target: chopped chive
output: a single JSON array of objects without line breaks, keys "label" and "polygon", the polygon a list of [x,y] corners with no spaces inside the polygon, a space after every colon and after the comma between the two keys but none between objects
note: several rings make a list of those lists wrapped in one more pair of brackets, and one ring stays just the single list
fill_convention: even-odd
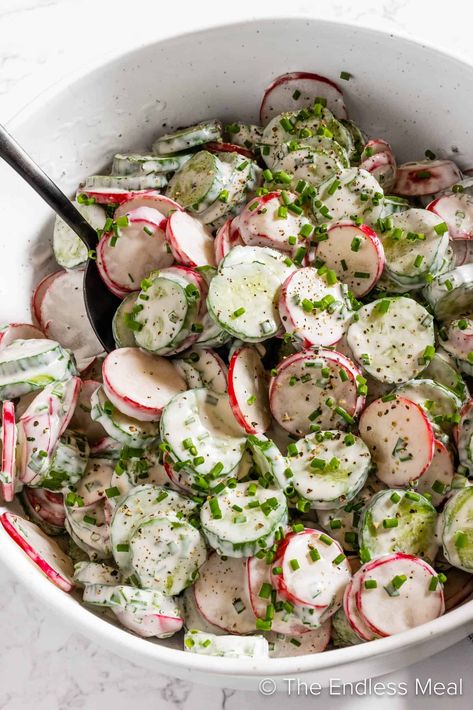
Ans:
[{"label": "chopped chive", "polygon": [[369,579],[371,580],[366,580],[364,583],[365,588],[368,589],[372,589],[377,588],[377,581],[373,579]]},{"label": "chopped chive", "polygon": [[350,73],[346,71],[341,71],[340,75],[340,79],[345,80],[347,81],[351,79],[353,75]]},{"label": "chopped chive", "polygon": [[246,312],[246,310],[244,307],[240,307],[233,312],[232,317],[234,319],[238,318]]},{"label": "chopped chive", "polygon": [[327,545],[331,545],[333,542],[333,540],[328,536],[322,533],[319,537],[320,541]]},{"label": "chopped chive", "polygon": [[443,222],[439,224],[434,226],[434,230],[437,234],[441,236],[447,232],[448,228],[447,223]]},{"label": "chopped chive", "polygon": [[321,556],[319,552],[316,548],[313,548],[309,550],[309,555],[312,561],[315,561],[313,562],[320,560]]},{"label": "chopped chive", "polygon": [[386,529],[394,528],[398,526],[398,519],[396,518],[385,518],[383,521],[383,527]]},{"label": "chopped chive", "polygon": [[217,498],[213,498],[209,500],[209,505],[211,513],[213,519],[220,519],[223,517],[222,514]]},{"label": "chopped chive", "polygon": [[296,570],[300,569],[300,564],[298,560],[296,559],[291,559],[289,563],[291,568],[294,571],[298,571]]}]

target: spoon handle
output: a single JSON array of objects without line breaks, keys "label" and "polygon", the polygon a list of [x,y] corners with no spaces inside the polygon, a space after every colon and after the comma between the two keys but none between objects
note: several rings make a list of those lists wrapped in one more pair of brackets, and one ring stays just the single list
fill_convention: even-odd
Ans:
[{"label": "spoon handle", "polygon": [[82,240],[89,250],[95,249],[97,242],[97,234],[95,230],[86,220],[66,196],[21,147],[2,125],[0,125],[0,156],[33,188]]}]

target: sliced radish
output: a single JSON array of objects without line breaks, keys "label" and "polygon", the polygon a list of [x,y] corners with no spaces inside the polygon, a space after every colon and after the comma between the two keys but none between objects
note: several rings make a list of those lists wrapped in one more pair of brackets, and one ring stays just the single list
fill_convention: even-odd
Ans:
[{"label": "sliced radish", "polygon": [[283,597],[294,604],[321,611],[325,614],[333,614],[341,606],[345,588],[351,579],[351,571],[346,557],[340,545],[326,534],[307,527],[301,532],[288,534],[280,545],[277,551],[275,564],[271,566],[271,579],[276,588]]},{"label": "sliced radish", "polygon": [[48,283],[47,288],[42,299],[40,309],[40,321],[46,335],[50,338],[59,342],[64,347],[73,351],[79,371],[85,369],[102,351],[102,346],[95,334],[90,324],[85,307],[83,292],[83,279],[84,271],[79,269],[72,271],[63,271]]},{"label": "sliced radish", "polygon": [[105,436],[90,446],[91,457],[103,457],[118,458],[123,447],[122,443],[108,436]]},{"label": "sliced radish", "polygon": [[331,630],[331,620],[329,619],[316,628],[311,630],[306,629],[307,633],[302,636],[291,634],[284,635],[274,632],[267,633],[266,637],[270,645],[270,658],[292,657],[296,656],[323,652],[326,648],[330,640]]},{"label": "sliced radish", "polygon": [[379,152],[367,158],[361,162],[359,167],[365,170],[373,175],[379,183],[385,192],[390,192],[393,188],[396,182],[396,163],[393,154],[390,152]]},{"label": "sliced radish", "polygon": [[360,574],[355,574],[350,582],[345,589],[343,601],[343,607],[345,615],[351,628],[360,639],[364,641],[370,641],[374,640],[378,637],[364,621],[359,612],[356,605],[356,596],[359,592],[360,578]]},{"label": "sliced radish", "polygon": [[177,394],[186,390],[186,383],[175,367],[168,359],[145,352],[137,348],[121,348],[114,351],[107,356],[103,365],[103,386],[108,399],[123,413],[140,421],[155,421],[160,418],[163,407]]},{"label": "sliced radish", "polygon": [[172,211],[183,210],[180,205],[172,199],[153,190],[145,190],[131,194],[129,198],[120,204],[117,208],[114,214],[115,218],[126,215],[131,211],[137,208],[144,207],[152,208],[158,210],[166,219]]},{"label": "sliced radish", "polygon": [[465,602],[473,593],[473,576],[465,571],[451,566],[448,570],[447,580],[444,584],[445,609],[448,611]]},{"label": "sliced radish", "polygon": [[[360,582],[356,598],[357,608],[364,621],[375,634],[386,637],[413,628],[441,616],[445,611],[443,589],[434,570],[425,560],[399,552],[384,556],[364,565],[359,572]],[[430,589],[434,578],[438,579],[434,589]],[[376,582],[376,586],[365,583],[370,581]]]},{"label": "sliced radish", "polygon": [[15,408],[13,402],[8,401],[4,401],[2,407],[2,430],[1,434],[2,454],[2,464],[0,478],[0,486],[3,498],[7,502],[14,501],[16,476],[16,454],[17,432],[15,421]]},{"label": "sliced radish", "polygon": [[65,273],[61,270],[60,270],[46,276],[39,282],[33,291],[31,302],[31,308],[34,321],[39,325],[43,331],[43,325],[41,321],[41,306],[44,296],[48,289],[50,284],[59,276]]},{"label": "sliced radish", "polygon": [[279,311],[284,328],[287,332],[292,334],[303,343],[304,347],[319,346],[333,346],[342,338],[346,331],[352,314],[347,307],[345,290],[340,283],[329,284],[324,276],[319,276],[317,271],[311,267],[304,267],[293,272],[285,281],[280,292],[279,301]]},{"label": "sliced radish", "polygon": [[276,369],[276,373],[271,380],[269,393],[271,412],[278,423],[287,431],[298,436],[303,436],[310,432],[312,425],[318,425],[324,430],[345,428],[346,422],[345,412],[350,417],[356,417],[364,407],[365,398],[363,394],[358,394],[359,383],[365,383],[360,371],[347,357],[336,351],[320,349],[318,351],[306,350],[295,354],[282,361]]},{"label": "sliced radish", "polygon": [[152,609],[145,611],[130,606],[130,610],[126,610],[113,606],[112,611],[123,626],[144,638],[156,637],[159,638],[167,638],[173,635],[182,629],[184,621],[180,616],[175,617],[161,614],[153,613]]},{"label": "sliced radish", "polygon": [[473,239],[473,197],[466,193],[457,193],[439,197],[428,204],[426,209],[439,216],[447,225],[450,238],[454,240],[466,240]]},{"label": "sliced radish", "polygon": [[26,511],[40,526],[46,524],[45,531],[49,534],[60,534],[64,532],[65,511],[64,510],[64,501],[62,493],[57,493],[41,488],[31,488],[25,486],[22,492],[22,500],[26,507]]},{"label": "sliced radish", "polygon": [[250,434],[259,434],[267,431],[271,423],[271,416],[269,401],[267,376],[258,351],[249,345],[235,351],[229,363],[228,384],[228,390],[230,402],[235,417],[241,426]]},{"label": "sliced radish", "polygon": [[454,238],[450,243],[450,247],[453,251],[454,259],[454,267],[460,266],[467,264],[472,263],[473,259],[473,240],[467,239],[458,239]]},{"label": "sliced radish", "polygon": [[436,439],[435,443],[433,459],[430,465],[423,475],[418,480],[416,490],[424,496],[427,492],[431,497],[431,501],[434,506],[439,506],[446,498],[451,486],[455,473],[454,459],[448,448],[440,441]]},{"label": "sliced radish", "polygon": [[222,226],[217,233],[214,242],[215,260],[218,265],[232,248],[237,245],[244,246],[244,243],[241,238],[238,229],[234,228],[235,219],[229,218]]},{"label": "sliced radish", "polygon": [[36,415],[40,415],[47,410],[51,397],[54,402],[53,410],[54,414],[57,419],[57,430],[58,436],[61,436],[69,425],[78,401],[81,385],[80,377],[75,376],[63,382],[59,383],[52,383],[48,385],[36,395],[19,420],[27,419]]},{"label": "sliced radish", "polygon": [[304,107],[312,106],[317,98],[325,99],[329,110],[338,118],[347,119],[347,113],[342,92],[339,86],[331,80],[318,74],[302,71],[298,71],[281,75],[275,79],[265,91],[260,109],[260,121],[265,126],[274,116],[287,111],[296,111]]},{"label": "sliced radish", "polygon": [[162,216],[150,207],[139,207],[127,214],[128,225],[121,228],[118,237],[114,232],[110,232],[102,237],[97,248],[97,265],[100,273],[107,285],[111,283],[118,292],[130,292],[140,287],[141,281],[153,271],[170,266],[173,261],[173,257],[168,250],[164,232],[160,226],[160,222],[154,221],[155,215]]},{"label": "sliced radish", "polygon": [[44,339],[44,333],[33,325],[21,323],[12,323],[0,329],[0,349],[3,349],[18,339]]},{"label": "sliced radish", "polygon": [[[256,618],[267,619],[267,608],[269,604],[274,604],[274,599],[272,595],[273,590],[271,582],[271,565],[267,563],[264,558],[251,557],[246,560],[246,569],[248,589],[249,596],[254,614]],[[290,634],[298,636],[310,632],[308,628],[304,626],[294,613],[284,609],[276,611],[273,618],[271,627],[272,631],[282,634]],[[281,598],[275,600],[281,602]]]},{"label": "sliced radish", "polygon": [[457,165],[449,160],[425,160],[427,161],[411,162],[402,164],[398,166],[396,183],[394,187],[395,194],[407,196],[417,196],[432,195],[442,191],[450,187],[461,180],[462,176],[461,172]]},{"label": "sliced radish", "polygon": [[227,367],[220,355],[211,349],[207,348],[196,347],[182,354],[181,358],[175,360],[174,363],[177,368],[186,382],[189,389],[201,387],[205,387],[220,394],[226,393],[228,388],[227,386],[228,374]]},{"label": "sliced radish", "polygon": [[362,413],[359,424],[360,435],[369,447],[376,469],[376,476],[389,487],[404,486],[418,479],[428,468],[432,462],[435,446],[435,440],[431,424],[421,407],[404,397],[388,395],[373,402]]},{"label": "sliced radish", "polygon": [[64,591],[70,592],[74,589],[73,576],[73,565],[71,560],[54,541],[44,534],[38,526],[12,513],[6,512],[1,515],[1,522],[6,532],[22,549],[28,556],[54,584]]},{"label": "sliced radish", "polygon": [[193,488],[189,479],[189,474],[183,469],[176,471],[174,467],[175,463],[167,451],[163,457],[163,465],[166,476],[170,484],[171,488],[180,493],[184,493],[186,495],[194,495],[195,491]]},{"label": "sliced radish", "polygon": [[360,158],[361,162],[366,160],[375,155],[383,153],[389,153],[393,154],[391,146],[388,142],[382,139],[378,138],[374,138],[369,140],[365,145],[362,151]]},{"label": "sliced radish", "polygon": [[90,188],[79,188],[77,195],[85,195],[88,199],[93,201],[98,204],[115,205],[119,205],[132,199],[139,199],[146,196],[150,193],[154,193],[154,190],[128,190],[120,188],[92,187]]},{"label": "sliced radish", "polygon": [[214,552],[200,569],[199,577],[194,586],[195,598],[198,609],[205,619],[214,625],[230,633],[244,634],[253,632],[256,628],[256,620],[251,605],[245,580],[246,574],[246,559],[230,557],[224,559]]},{"label": "sliced radish", "polygon": [[183,211],[175,211],[170,216],[167,222],[166,233],[166,239],[169,244],[175,259],[184,265],[190,267],[211,266],[215,266],[214,241],[210,232],[200,221]]},{"label": "sliced radish", "polygon": [[468,360],[469,353],[473,352],[473,318],[465,317],[460,319],[451,321],[446,328],[446,339],[442,341],[442,347],[453,356],[462,360]]},{"label": "sliced radish", "polygon": [[250,150],[241,146],[230,143],[209,142],[201,147],[209,152],[216,153],[237,153],[249,159],[254,159],[255,157],[254,153]]},{"label": "sliced radish", "polygon": [[100,382],[92,380],[83,380],[78,399],[73,415],[70,422],[71,428],[84,434],[92,445],[107,436],[101,424],[92,420],[90,415],[91,409],[90,398],[97,388],[101,386]]},{"label": "sliced radish", "polygon": [[[382,275],[385,262],[384,250],[381,242],[375,231],[366,225],[357,225],[351,222],[341,222],[330,227],[327,232],[327,239],[318,243],[316,254],[317,258],[330,269],[334,270],[338,278],[345,283],[357,298],[363,296],[373,288]],[[352,248],[356,243],[357,249]]]},{"label": "sliced radish", "polygon": [[[296,194],[286,193],[283,199],[282,192],[274,191],[252,199],[233,222],[235,228],[244,244],[251,246],[269,247],[285,253],[292,254],[297,252],[298,245],[290,243],[298,238],[301,230],[305,225],[312,226],[304,214],[295,214],[285,207],[287,202],[293,203],[297,198]],[[284,216],[281,215],[281,206],[285,209]],[[302,247],[306,241],[301,238]]]}]

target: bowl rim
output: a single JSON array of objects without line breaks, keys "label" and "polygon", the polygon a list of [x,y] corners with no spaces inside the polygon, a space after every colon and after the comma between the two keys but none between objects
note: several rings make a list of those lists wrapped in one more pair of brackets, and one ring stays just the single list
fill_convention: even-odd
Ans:
[{"label": "bowl rim", "polygon": [[[389,655],[405,647],[414,648],[429,639],[439,638],[473,621],[473,600],[466,603],[427,623],[396,635],[353,646],[311,654],[278,658],[250,659],[219,658],[189,653],[181,649],[174,649],[142,638],[101,618],[55,586],[12,540],[0,525],[1,557],[12,573],[22,581],[26,581],[29,591],[38,595],[51,610],[60,612],[74,628],[111,650],[129,659],[131,650],[135,659],[140,658],[162,662],[174,667],[218,676],[249,677],[279,677],[283,675],[327,670]],[[131,61],[143,51],[154,46],[171,44],[178,38],[208,37],[209,33],[248,28],[258,22],[261,32],[266,27],[284,22],[285,26],[305,23],[369,35],[379,40],[388,38],[402,45],[425,49],[439,57],[447,57],[473,73],[473,65],[459,53],[441,49],[423,40],[419,41],[404,34],[336,20],[322,19],[305,15],[264,16],[248,20],[214,24],[208,21],[190,32],[167,34],[164,38],[139,44],[126,52],[114,51],[94,58],[65,75],[40,92],[16,111],[6,122],[9,129],[15,130],[25,124],[44,106],[78,81],[98,71],[112,66],[115,61],[126,57]],[[1,507],[1,511],[10,509]]]}]

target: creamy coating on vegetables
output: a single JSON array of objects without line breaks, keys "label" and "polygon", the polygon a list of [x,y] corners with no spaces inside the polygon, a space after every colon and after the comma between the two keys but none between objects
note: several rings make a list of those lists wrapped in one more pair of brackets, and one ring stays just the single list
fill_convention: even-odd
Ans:
[{"label": "creamy coating on vegetables", "polygon": [[[60,219],[55,224],[52,249],[60,268],[36,285],[32,299],[32,324],[9,323],[0,328],[1,469],[0,491],[7,504],[18,498],[24,516],[7,512],[0,518],[4,529],[46,576],[66,593],[76,590],[89,607],[106,607],[124,628],[144,638],[166,638],[180,633],[184,652],[249,659],[318,653],[327,648],[369,642],[433,620],[471,595],[473,575],[473,411],[468,388],[473,366],[473,183],[453,161],[437,157],[427,145],[418,160],[399,165],[386,136],[368,136],[350,119],[340,83],[306,71],[277,76],[264,93],[258,122],[224,124],[215,117],[159,135],[146,152],[116,153],[109,174],[88,176],[78,188],[74,201],[98,233],[97,251],[90,253]],[[122,300],[112,321],[116,350],[103,354],[87,320],[80,287],[88,258],[95,259],[104,284]],[[356,77],[341,69],[340,79],[356,104]]]}]

